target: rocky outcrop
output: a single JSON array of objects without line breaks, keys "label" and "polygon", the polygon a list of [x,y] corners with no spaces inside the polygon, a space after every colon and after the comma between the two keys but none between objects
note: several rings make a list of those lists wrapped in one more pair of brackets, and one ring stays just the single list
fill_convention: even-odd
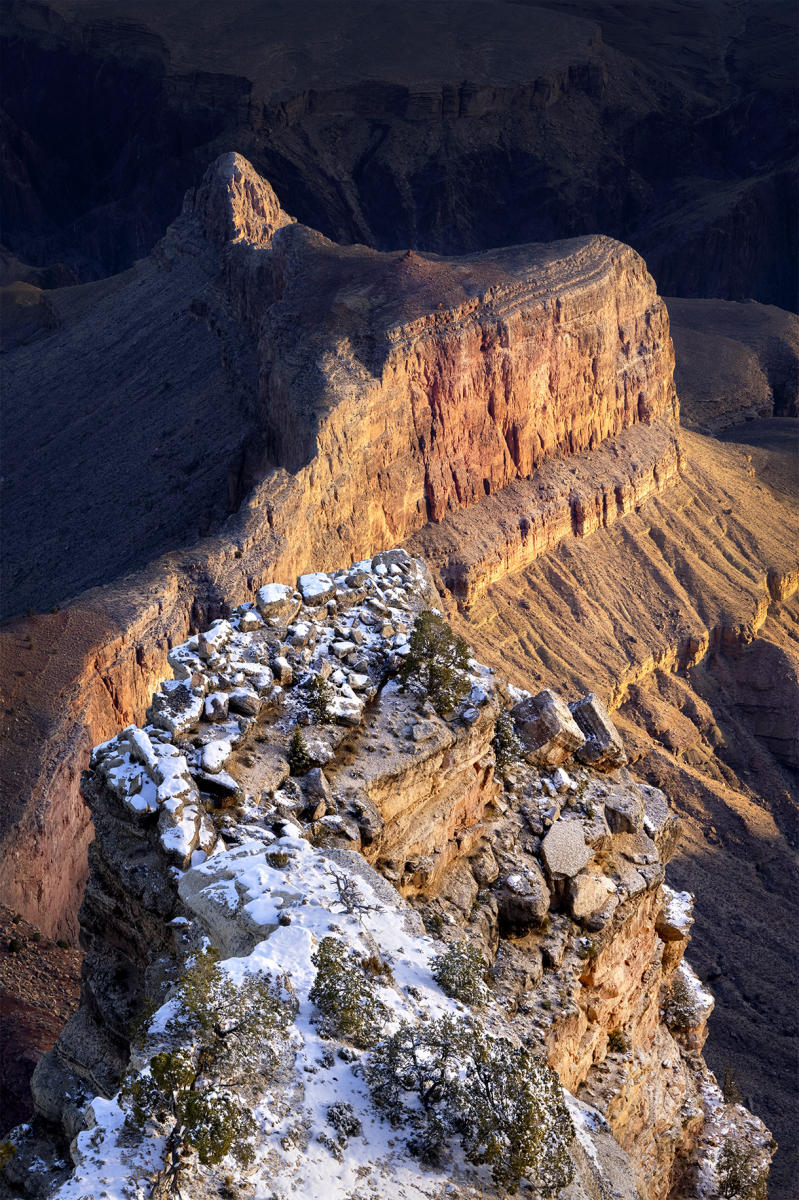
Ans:
[{"label": "rocky outcrop", "polygon": [[[223,534],[158,559],[145,571],[82,597],[67,613],[37,616],[29,636],[25,623],[9,626],[3,640],[11,687],[4,713],[15,808],[6,814],[2,873],[10,900],[49,931],[71,926],[88,828],[76,788],[91,743],[143,716],[147,698],[164,673],[168,648],[268,582],[393,544],[436,517],[463,509],[541,466],[600,444],[618,431],[650,431],[670,464],[661,481],[676,472],[671,348],[665,312],[643,263],[630,249],[605,238],[582,239],[559,247],[525,247],[457,260],[337,246],[286,217],[269,187],[240,156],[227,155],[213,168],[151,260],[114,283],[54,297],[64,324],[48,348],[57,358],[62,389],[86,388],[85,340],[103,343],[102,379],[130,374],[133,339],[119,339],[119,327],[138,327],[142,312],[159,312],[158,345],[148,343],[147,402],[164,408],[153,382],[161,373],[172,411],[217,403],[221,374],[235,382],[236,403],[213,420],[207,412],[196,438],[184,441],[180,422],[173,432],[179,471],[200,453],[239,481],[261,479]],[[106,457],[113,480],[86,467],[74,535],[61,537],[71,588],[92,578],[78,573],[94,558],[87,523],[115,545],[118,564],[175,537],[193,503],[179,487],[175,510],[159,493],[139,493],[133,476],[154,479],[134,453],[120,470]],[[51,500],[73,485],[58,474],[71,457],[59,452],[36,505],[24,490],[27,536],[17,547],[21,573],[30,575],[31,518],[48,529],[48,571],[56,577]],[[29,413],[46,382],[40,344],[22,349],[9,365]],[[41,815],[56,793],[77,860],[69,876],[49,871],[63,836]],[[578,511],[565,499],[566,527],[586,533],[608,508],[600,494]],[[165,354],[170,340],[204,377],[171,379]],[[107,439],[118,437],[112,414],[126,410],[98,379],[97,391],[109,397]],[[614,512],[627,511],[636,493],[614,483]],[[547,509],[540,519],[548,530],[563,523],[557,501],[554,526]],[[76,453],[93,454],[76,427]],[[46,641],[49,669],[34,669]],[[32,751],[30,722],[37,722],[39,751]],[[119,487],[127,500],[108,509]]]},{"label": "rocky outcrop", "polygon": [[[131,1138],[118,1142],[115,1092],[128,1061],[131,1020],[163,1001],[178,962],[203,932],[225,958],[289,947],[269,967],[296,976],[299,1005],[308,1003],[305,958],[321,933],[350,923],[376,957],[391,955],[393,993],[423,1004],[419,916],[403,904],[386,875],[412,902],[441,948],[469,945],[490,964],[492,1021],[508,1022],[514,1037],[546,1057],[569,1094],[578,1180],[586,1122],[607,1121],[590,1157],[621,1196],[682,1197],[702,1195],[702,1179],[719,1188],[718,1147],[731,1130],[760,1173],[767,1170],[774,1145],[763,1125],[741,1107],[726,1105],[701,1056],[712,1001],[683,959],[692,921],[692,897],[664,886],[664,867],[676,841],[675,819],[662,792],[636,782],[623,767],[600,773],[569,756],[534,766],[506,749],[498,785],[492,739],[497,713],[510,702],[503,683],[471,660],[471,691],[442,719],[412,681],[400,687],[397,674],[408,652],[410,620],[433,598],[424,565],[394,552],[328,575],[305,576],[289,625],[247,603],[170,653],[175,676],[156,692],[145,729],[130,727],[95,749],[83,785],[96,827],[81,921],[85,958],[80,1008],[33,1076],[39,1126],[16,1137],[15,1171],[41,1150],[42,1122],[62,1125],[83,1184],[92,1152],[104,1137],[103,1161],[134,1161]],[[573,707],[592,712],[616,745],[619,733],[590,696]],[[275,1184],[295,1168],[256,1149],[256,1171],[269,1161]],[[537,707],[571,722],[565,702],[550,692]],[[270,664],[283,657],[292,677],[279,685]],[[42,1169],[38,1177],[46,1196],[55,1178]],[[524,732],[525,702],[517,706],[517,721]],[[293,770],[274,771],[281,753]],[[294,1034],[295,1054],[310,1034]],[[378,924],[388,903],[391,925]]]},{"label": "rocky outcrop", "polygon": [[[274,184],[286,210],[338,240],[388,249],[408,246],[463,254],[495,245],[574,236],[600,228],[633,244],[654,268],[663,290],[679,295],[715,295],[791,306],[795,303],[794,82],[782,68],[794,16],[781,4],[708,2],[684,15],[665,3],[623,12],[598,0],[552,8],[472,0],[468,7],[450,0],[398,5],[362,0],[337,13],[315,0],[273,4],[267,22],[256,0],[239,0],[238,20],[228,23],[217,4],[202,0],[190,26],[179,10],[127,0],[103,15],[75,0],[17,1],[8,6],[3,31],[13,49],[4,74],[4,134],[9,167],[3,183],[4,235],[19,254],[36,262],[68,261],[86,279],[124,269],[147,253],[179,210],[182,195],[220,151],[239,147]],[[133,134],[126,117],[132,108],[148,116]],[[85,145],[97,145],[98,159],[80,152]]]}]

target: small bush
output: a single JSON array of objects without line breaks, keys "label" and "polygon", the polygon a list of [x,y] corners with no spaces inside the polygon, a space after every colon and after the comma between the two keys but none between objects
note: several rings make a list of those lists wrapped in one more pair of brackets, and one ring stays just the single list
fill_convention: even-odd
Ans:
[{"label": "small bush", "polygon": [[14,937],[8,940],[8,951],[11,953],[19,953],[23,948],[23,942],[19,939]]},{"label": "small bush", "polygon": [[719,1189],[722,1197],[738,1200],[765,1200],[767,1193],[767,1169],[762,1166],[760,1158],[755,1148],[730,1136],[726,1136],[720,1153],[718,1163]]},{"label": "small bush", "polygon": [[743,1097],[733,1069],[728,1063],[725,1067],[721,1089],[725,1103],[730,1105],[743,1104]]},{"label": "small bush", "polygon": [[498,775],[504,779],[507,769],[523,756],[523,748],[520,740],[517,735],[513,718],[509,711],[504,710],[496,717],[494,736],[492,740],[492,745],[495,755],[495,768]]},{"label": "small bush", "polygon": [[[237,984],[222,969],[214,952],[206,952],[198,956],[175,989],[176,1015],[167,1020],[162,1037],[179,1041],[177,1048],[160,1050],[150,1056],[147,1071],[129,1074],[120,1091],[120,1102],[127,1113],[126,1124],[131,1131],[142,1130],[150,1121],[172,1125],[166,1140],[166,1161],[159,1174],[153,1194],[180,1194],[180,1177],[193,1151],[205,1165],[217,1164],[229,1153],[242,1167],[254,1161],[253,1137],[256,1129],[252,1116],[240,1098],[239,1088],[255,1078],[272,1078],[281,1058],[275,1041],[293,1018],[297,1005],[281,993],[269,976],[250,974]],[[140,1036],[141,1048],[146,1044],[146,1035]]]},{"label": "small bush", "polygon": [[666,1025],[671,1029],[690,1029],[697,1023],[698,1015],[696,1008],[696,999],[691,989],[681,974],[677,971],[673,978],[671,990],[665,1004],[664,1013]]},{"label": "small bush", "polygon": [[627,1053],[630,1047],[629,1042],[623,1031],[617,1027],[608,1035],[608,1049],[610,1052],[623,1054]]},{"label": "small bush", "polygon": [[277,850],[266,853],[266,860],[271,867],[277,869],[283,869],[287,867],[291,860],[291,855],[284,851]]},{"label": "small bush", "polygon": [[324,724],[330,722],[331,718],[330,708],[333,698],[333,689],[329,682],[318,675],[314,675],[307,689],[307,706],[317,724]]},{"label": "small bush", "polygon": [[70,949],[70,944],[66,940],[62,939],[57,939],[55,944],[58,948],[67,950]]},{"label": "small bush", "polygon": [[447,1016],[415,1026],[403,1023],[395,1034],[379,1044],[369,1057],[364,1072],[375,1104],[393,1125],[409,1125],[413,1132],[409,1146],[423,1158],[434,1161],[442,1156],[448,1137],[459,1135],[467,1159],[476,1165],[489,1164],[495,1185],[507,1193],[515,1194],[522,1179],[529,1176],[543,1194],[554,1194],[570,1183],[574,1170],[568,1151],[574,1132],[557,1075],[542,1059],[502,1038],[491,1037],[474,1021],[458,1022]]},{"label": "small bush", "polygon": [[484,1003],[487,997],[487,987],[485,981],[485,966],[482,956],[477,948],[464,942],[456,942],[434,960],[432,972],[433,977],[447,995],[467,1005],[479,1005]]},{"label": "small bush", "polygon": [[327,1120],[336,1133],[338,1142],[341,1147],[346,1147],[350,1138],[359,1136],[362,1132],[362,1124],[349,1103],[342,1101],[338,1101],[330,1106],[327,1111]]},{"label": "small bush", "polygon": [[300,728],[296,726],[290,741],[288,751],[288,759],[291,775],[304,775],[312,768],[313,762],[308,752],[304,737]]},{"label": "small bush", "polygon": [[470,688],[468,669],[470,651],[467,641],[454,633],[443,617],[426,609],[416,619],[411,633],[409,652],[404,658],[398,675],[404,689],[411,683],[429,699],[440,716],[452,711],[467,694]]},{"label": "small bush", "polygon": [[318,970],[310,994],[310,999],[324,1015],[326,1028],[332,1033],[345,1038],[361,1049],[371,1047],[377,1042],[387,1018],[386,1009],[376,996],[371,981],[365,974],[358,956],[339,939],[329,936],[322,938],[319,946],[312,956],[312,961]]}]

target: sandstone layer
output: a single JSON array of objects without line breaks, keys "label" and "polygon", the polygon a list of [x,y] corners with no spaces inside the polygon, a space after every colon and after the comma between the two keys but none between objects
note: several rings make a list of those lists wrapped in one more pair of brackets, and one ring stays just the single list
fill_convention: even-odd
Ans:
[{"label": "sandstone layer", "polygon": [[[30,415],[51,402],[48,363],[58,363],[63,385],[86,395],[85,349],[90,338],[104,346],[95,368],[107,378],[128,374],[132,353],[141,366],[147,307],[156,295],[165,372],[170,344],[204,372],[213,358],[238,380],[228,411],[200,419],[200,436],[184,441],[180,424],[171,430],[164,478],[179,495],[186,456],[208,455],[242,487],[247,479],[261,480],[220,535],[159,559],[145,571],[84,595],[65,611],[10,624],[4,634],[9,794],[1,878],[9,901],[48,931],[74,929],[75,898],[90,830],[76,787],[90,744],[141,715],[173,645],[228,604],[250,597],[264,583],[396,543],[432,519],[473,504],[552,459],[598,446],[613,433],[658,424],[664,475],[675,469],[673,364],[666,312],[643,263],[630,249],[603,237],[450,259],[418,254],[380,254],[362,247],[339,247],[284,215],[270,187],[239,156],[226,156],[210,173],[152,259],[116,280],[71,290],[63,298],[63,328],[8,358],[9,377]],[[191,494],[176,509],[158,502],[159,475],[144,469],[149,434],[112,486],[103,472],[75,493],[68,461],[54,453],[50,476],[40,478],[43,498],[20,528],[17,557],[19,588],[31,587],[28,538],[40,532],[55,558],[54,530],[61,528],[61,587],[88,581],[98,540],[115,532],[117,564],[136,558],[197,515]],[[156,395],[148,391],[160,360],[156,346],[137,378],[154,411],[197,404],[196,380],[189,374]],[[107,436],[131,438],[121,391],[89,377],[102,393]],[[17,408],[21,459],[39,424]],[[75,861],[68,873],[53,871],[66,827]],[[29,484],[11,472],[12,503],[28,509]],[[217,375],[202,384],[201,405],[215,404]],[[58,479],[73,490],[73,518],[67,515]],[[65,437],[85,446],[80,422]],[[128,339],[118,339],[118,328],[136,320]],[[137,473],[149,480],[144,491],[133,483]],[[126,504],[108,502],[128,488]]]}]

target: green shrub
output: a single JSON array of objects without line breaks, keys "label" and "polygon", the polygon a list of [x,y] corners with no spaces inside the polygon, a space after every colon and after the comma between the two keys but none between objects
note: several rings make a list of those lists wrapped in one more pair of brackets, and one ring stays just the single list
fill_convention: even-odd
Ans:
[{"label": "green shrub", "polygon": [[291,775],[304,775],[312,768],[313,762],[308,752],[304,737],[300,728],[295,726],[288,748],[288,759]]},{"label": "green shrub", "polygon": [[608,1049],[610,1052],[624,1054],[628,1052],[629,1048],[629,1042],[623,1031],[618,1027],[611,1031],[608,1037]]},{"label": "green shrub", "polygon": [[337,1101],[327,1109],[327,1120],[336,1133],[338,1142],[341,1147],[346,1147],[350,1138],[358,1136],[362,1133],[362,1124],[349,1103],[342,1101]]},{"label": "green shrub", "polygon": [[523,748],[520,740],[517,735],[513,718],[509,711],[503,710],[496,718],[494,735],[492,742],[495,755],[495,768],[498,775],[504,779],[507,769],[523,756]]},{"label": "green shrub", "polygon": [[666,1001],[664,1009],[665,1024],[671,1029],[689,1029],[697,1024],[698,1016],[696,1005],[696,997],[679,971],[674,975],[670,992]]},{"label": "green shrub", "polygon": [[331,936],[325,936],[312,956],[312,961],[318,970],[309,997],[324,1016],[326,1029],[331,1033],[343,1037],[362,1049],[372,1046],[377,1042],[387,1019],[386,1007],[378,1000],[371,981],[364,972],[358,955],[347,947],[343,941]]},{"label": "green shrub", "polygon": [[447,1016],[417,1026],[403,1023],[395,1034],[380,1043],[369,1057],[364,1072],[375,1104],[393,1125],[411,1127],[411,1150],[430,1161],[441,1157],[449,1137],[458,1135],[469,1162],[489,1165],[495,1185],[507,1193],[515,1194],[522,1179],[529,1176],[543,1194],[554,1194],[570,1183],[574,1170],[568,1151],[574,1132],[557,1075],[542,1059],[502,1038],[490,1036],[473,1020],[461,1022]]},{"label": "green shrub", "polygon": [[429,699],[438,713],[442,715],[453,710],[471,689],[468,674],[470,651],[467,641],[454,633],[443,617],[426,609],[416,618],[410,638],[410,650],[403,660],[399,673],[403,689],[411,683]]},{"label": "green shrub", "polygon": [[314,675],[307,688],[307,707],[318,724],[328,723],[331,719],[330,706],[333,699],[333,689],[329,682],[318,675]]},{"label": "green shrub", "polygon": [[23,943],[19,938],[14,937],[8,940],[8,951],[11,953],[19,953],[23,948]]},{"label": "green shrub", "polygon": [[485,980],[485,966],[482,956],[477,948],[464,942],[456,942],[434,960],[432,971],[433,977],[446,994],[466,1005],[479,1005],[484,1003],[487,997],[487,988]]},{"label": "green shrub", "polygon": [[760,1156],[754,1147],[730,1135],[725,1138],[718,1160],[718,1169],[720,1196],[737,1200],[765,1200],[767,1193],[767,1168],[762,1166]]},{"label": "green shrub", "polygon": [[129,1130],[142,1130],[151,1121],[172,1126],[166,1140],[166,1159],[152,1194],[179,1194],[181,1175],[193,1151],[203,1164],[213,1165],[229,1154],[244,1167],[255,1157],[252,1142],[257,1127],[235,1089],[258,1078],[272,1078],[280,1060],[280,1047],[275,1044],[294,1016],[296,1004],[282,995],[269,976],[249,974],[237,984],[223,971],[214,952],[200,954],[175,988],[176,1014],[166,1022],[164,1036],[179,1043],[176,1048],[162,1049],[150,1056],[147,1070],[129,1074],[119,1094]]}]

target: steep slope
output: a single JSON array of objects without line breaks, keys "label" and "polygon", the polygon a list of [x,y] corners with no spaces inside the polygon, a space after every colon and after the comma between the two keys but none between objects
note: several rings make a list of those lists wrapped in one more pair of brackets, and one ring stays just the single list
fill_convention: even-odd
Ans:
[{"label": "steep slope", "polygon": [[799,413],[799,316],[773,307],[751,302],[744,304],[721,301],[671,299],[667,301],[676,357],[675,382],[681,402],[681,417],[684,424],[701,432],[717,433],[740,423],[767,417],[796,417]]},{"label": "steep slope", "polygon": [[[137,337],[118,338],[120,315],[146,312],[153,299],[163,346],[196,353],[200,366],[218,360],[258,380],[256,394],[233,388],[227,417],[228,455],[207,421],[184,447],[179,425],[168,435],[183,456],[210,457],[213,471],[241,471],[241,434],[235,400],[244,404],[247,472],[259,482],[220,536],[166,556],[138,574],[84,595],[66,611],[10,624],[3,636],[7,791],[1,876],[9,900],[49,931],[74,930],[74,897],[89,829],[76,786],[89,744],[140,714],[171,646],[232,599],[244,598],[269,578],[357,555],[411,534],[429,519],[465,506],[558,457],[594,446],[627,427],[649,432],[667,482],[676,463],[672,352],[665,309],[640,258],[606,237],[506,250],[454,260],[337,246],[286,217],[269,186],[239,156],[226,156],[210,171],[152,260],[117,280],[78,289],[64,300],[64,329],[6,358],[16,402],[6,406],[20,429],[19,466],[7,479],[8,511],[21,519],[8,528],[10,563],[17,562],[20,589],[48,576],[60,588],[93,578],[110,527],[119,534],[107,570],[159,543],[167,519],[191,541],[196,511],[178,499],[175,513],[153,502],[150,469],[128,493],[122,514],[106,472],[79,475],[66,457],[53,458],[50,478],[31,481],[22,470],[26,440],[42,436],[32,395],[50,390],[48,361],[59,365],[80,409],[87,399],[80,347],[91,337],[104,346],[95,367],[114,382],[101,385],[105,428],[133,445],[131,463],[140,466],[150,438],[140,441],[124,406],[127,373],[134,368],[148,412],[152,412]],[[61,545],[36,576],[31,573],[26,515],[42,487],[49,499],[36,521],[61,530]],[[196,403],[194,379],[177,376],[171,411]],[[53,871],[67,827],[74,861],[69,871]],[[556,535],[571,534],[570,517],[555,513]],[[78,423],[68,434],[72,446],[84,454]],[[633,458],[622,450],[614,467],[624,473]],[[57,796],[57,821],[42,817]],[[236,353],[246,332],[244,363]],[[199,402],[214,400],[210,384]]]},{"label": "steep slope", "polygon": [[[497,715],[512,703],[502,679],[472,659],[463,673],[463,697],[441,715],[421,684],[400,685],[398,672],[413,659],[413,616],[437,600],[424,564],[396,549],[342,570],[267,589],[170,653],[174,676],[154,695],[145,729],[131,726],[95,750],[82,784],[98,830],[80,919],[86,955],[80,1009],[34,1074],[37,1121],[12,1135],[4,1180],[29,1195],[73,1198],[190,1187],[193,1196],[212,1196],[224,1185],[239,1196],[347,1197],[365,1176],[382,1197],[416,1197],[456,1190],[467,1200],[513,1194],[521,1181],[563,1197],[667,1200],[717,1194],[725,1181],[724,1153],[732,1146],[764,1181],[773,1148],[769,1132],[740,1105],[727,1103],[700,1055],[713,1002],[683,959],[692,921],[690,895],[664,886],[664,870],[680,832],[663,793],[631,779],[616,731],[593,696],[571,712],[549,691],[514,705],[515,745],[502,755],[503,788],[495,774]],[[523,712],[542,699],[557,715],[544,734],[532,733]],[[262,1038],[238,1040],[241,987],[247,990],[245,1028],[257,1024]],[[216,968],[196,953],[208,941],[223,962]],[[253,1114],[226,1142],[231,1114]],[[314,707],[320,680],[328,684],[324,713]],[[304,729],[305,762],[295,759],[299,729]],[[408,1072],[401,1047],[416,1038]],[[72,1166],[57,1153],[66,1134]],[[271,1026],[260,1007],[269,996]]]},{"label": "steep slope", "polygon": [[63,260],[88,279],[121,270],[149,251],[179,211],[183,192],[220,152],[235,146],[274,184],[284,208],[336,240],[458,254],[504,244],[607,232],[630,243],[646,257],[663,292],[677,295],[713,295],[794,306],[796,82],[790,47],[796,45],[796,12],[789,0],[662,0],[649,4],[596,2],[528,4],[483,0],[421,2],[281,0],[264,9],[258,0],[239,0],[235,14],[209,0],[137,0],[109,8],[96,0],[6,1],[3,111],[5,235],[17,256],[41,265]]},{"label": "steep slope", "polygon": [[[522,571],[488,579],[468,610],[452,616],[486,660],[523,687],[555,685],[571,696],[593,686],[616,711],[636,773],[666,790],[685,824],[685,838],[671,865],[672,879],[700,896],[694,943],[698,972],[717,992],[717,1008],[707,1054],[719,1075],[730,1066],[754,1109],[768,1121],[780,1144],[772,1176],[771,1195],[788,1196],[795,1170],[796,1093],[793,1074],[797,1029],[784,997],[792,995],[795,966],[797,798],[796,553],[799,519],[796,491],[796,422],[774,419],[730,431],[731,445],[684,431],[682,480],[663,497],[650,499],[638,512],[582,541],[566,541]],[[444,576],[449,558],[435,555],[452,541],[445,524],[418,534],[415,543]],[[477,549],[490,542],[484,525]],[[461,537],[458,561],[469,551]]]}]

